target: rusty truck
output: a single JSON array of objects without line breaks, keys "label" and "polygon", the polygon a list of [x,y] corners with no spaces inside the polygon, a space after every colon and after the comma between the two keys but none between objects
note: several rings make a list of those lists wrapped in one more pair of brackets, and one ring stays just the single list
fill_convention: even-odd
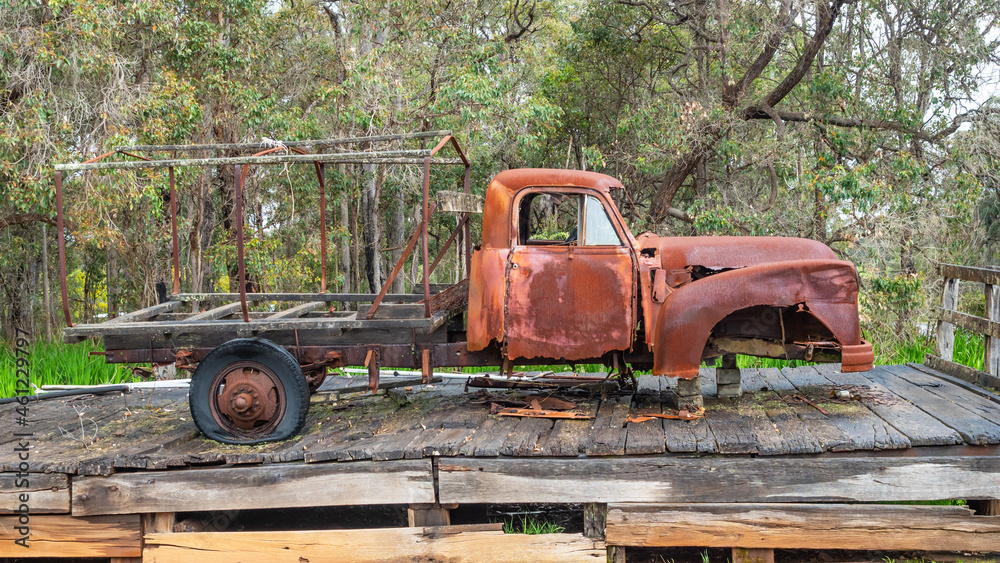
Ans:
[{"label": "rusty truck", "polygon": [[[859,330],[857,269],[820,242],[794,237],[674,237],[645,233],[632,235],[612,196],[625,188],[619,180],[604,174],[577,170],[517,169],[497,173],[479,199],[470,192],[470,164],[453,135],[446,131],[392,137],[394,141],[439,137],[434,149],[344,153],[261,154],[211,159],[209,165],[236,165],[236,213],[241,222],[241,185],[249,165],[311,161],[316,167],[323,207],[324,165],[331,162],[389,162],[424,164],[422,220],[379,295],[326,292],[325,217],[320,213],[324,253],[322,288],[316,293],[248,293],[245,287],[242,230],[238,231],[239,293],[181,293],[175,207],[172,213],[174,245],[174,291],[159,303],[102,323],[73,325],[66,302],[65,270],[62,277],[67,341],[102,337],[108,363],[172,364],[192,370],[189,398],[192,417],[204,435],[224,443],[247,444],[286,439],[301,432],[313,393],[333,367],[367,365],[370,391],[378,390],[380,368],[420,368],[426,382],[435,367],[494,366],[509,373],[515,365],[604,364],[622,376],[644,369],[655,375],[691,380],[705,361],[742,355],[841,363],[843,371],[871,370],[874,352]],[[434,292],[429,277],[458,233],[468,242],[471,216],[483,213],[480,245],[465,244],[465,279]],[[464,192],[443,192],[431,198],[429,169],[441,149],[450,145],[459,157],[440,162],[465,166]],[[422,293],[388,294],[388,287],[420,242]],[[434,212],[457,212],[457,226],[431,263],[426,225]],[[62,171],[90,170],[103,162],[56,166],[58,220],[62,222]],[[170,168],[172,194],[174,167],[206,165],[197,159],[117,163]],[[120,147],[119,152],[182,150],[184,146]],[[64,270],[64,241],[59,228],[60,258]],[[241,149],[263,148],[251,143]]]}]

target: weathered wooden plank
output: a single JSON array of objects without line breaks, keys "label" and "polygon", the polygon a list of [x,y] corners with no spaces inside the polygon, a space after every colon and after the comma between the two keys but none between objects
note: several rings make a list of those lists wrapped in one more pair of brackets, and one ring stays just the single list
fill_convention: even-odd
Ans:
[{"label": "weathered wooden plank", "polygon": [[277,312],[267,317],[268,320],[291,319],[301,317],[312,311],[325,307],[329,303],[326,301],[311,301]]},{"label": "weathered wooden plank", "polygon": [[607,542],[614,545],[659,547],[682,546],[806,549],[977,551],[990,551],[1000,544],[1000,517],[973,517],[971,509],[955,506],[901,506],[842,504],[717,504],[677,505],[609,504],[607,521]]},{"label": "weathered wooden plank", "polygon": [[792,369],[783,367],[782,372],[798,389],[804,395],[829,413],[823,417],[848,436],[856,450],[906,449],[911,446],[909,439],[866,407],[855,402],[844,404],[830,402],[828,394],[833,383],[811,366]]},{"label": "weathered wooden plank", "polygon": [[478,427],[473,435],[460,449],[460,455],[483,457],[495,457],[500,455],[500,448],[517,425],[519,421],[513,417],[491,417]]},{"label": "weathered wooden plank", "polygon": [[47,557],[60,559],[98,557],[137,557],[141,555],[141,534],[138,514],[101,516],[78,518],[67,515],[32,515],[27,526],[30,530],[27,536],[27,547],[14,543],[23,537],[18,529],[21,525],[16,516],[0,516],[0,557],[23,558]]},{"label": "weathered wooden plank", "polygon": [[412,328],[429,332],[439,327],[447,320],[445,312],[441,312],[429,318],[405,319],[375,319],[325,318],[321,317],[271,320],[270,318],[256,319],[246,322],[239,320],[230,320],[151,322],[107,323],[68,327],[63,331],[66,337],[117,336],[155,333],[234,333],[238,335],[280,331],[341,331],[355,329],[395,329]]},{"label": "weathered wooden plank", "polygon": [[924,360],[924,364],[931,368],[948,374],[979,386],[994,389],[1000,389],[1000,378],[996,377],[991,374],[926,353]]},{"label": "weathered wooden plank", "polygon": [[[666,451],[666,444],[662,418],[654,418],[643,422],[628,422],[626,427],[627,433],[625,449],[627,455],[654,454],[660,454]],[[662,404],[660,400],[660,394],[657,385],[657,391],[650,393],[638,393],[634,398],[636,415],[641,416],[647,414],[662,414]]]},{"label": "weathered wooden plank", "polygon": [[632,395],[605,398],[599,407],[589,435],[584,439],[584,452],[588,455],[598,456],[605,455],[624,455],[627,436],[625,422],[631,409]]},{"label": "weathered wooden plank", "polygon": [[[834,451],[854,451],[854,446],[849,436],[829,421],[827,417],[810,405],[789,405],[790,409],[798,418],[809,432],[817,441],[823,450]],[[765,368],[758,371],[769,387],[780,395],[796,391],[795,386],[783,375],[782,370],[775,368]]]},{"label": "weathered wooden plank", "polygon": [[906,366],[944,381],[985,398],[999,405],[1000,405],[1000,396],[996,395],[985,388],[937,370],[923,364],[908,362]]},{"label": "weathered wooden plank", "polygon": [[977,393],[972,389],[946,383],[935,377],[907,366],[887,366],[887,370],[895,374],[900,378],[913,384],[933,394],[948,400],[996,425],[1000,425],[1000,402],[996,401],[996,396],[987,392]]},{"label": "weathered wooden plank", "polygon": [[62,171],[125,169],[142,169],[199,166],[214,166],[236,164],[252,164],[256,165],[325,162],[363,162],[393,157],[422,158],[430,156],[431,149],[399,150],[368,152],[299,154],[198,158],[192,159],[173,159],[138,161],[108,161],[87,163],[59,164],[54,165],[55,170]]},{"label": "weathered wooden plank", "polygon": [[935,313],[938,319],[969,331],[974,332],[996,338],[1000,338],[1000,322],[992,321],[988,319],[951,310],[940,308],[936,308]]},{"label": "weathered wooden plank", "polygon": [[862,502],[936,500],[962,498],[1000,498],[1000,456],[892,456],[860,457],[835,455],[818,458],[739,458],[659,456],[648,458],[600,458],[470,459],[456,458],[440,461],[438,474],[439,498],[441,503],[596,502]]},{"label": "weathered wooden plank", "polygon": [[705,418],[714,436],[719,448],[719,453],[726,454],[745,454],[758,453],[758,443],[751,422],[741,414],[732,408],[733,404],[727,399],[705,401]]},{"label": "weathered wooden plank", "polygon": [[989,269],[949,264],[939,264],[937,268],[939,275],[946,278],[958,278],[963,280],[994,285],[1000,285],[1000,270]]},{"label": "weathered wooden plank", "polygon": [[850,385],[867,388],[879,396],[873,397],[867,393],[861,392],[860,402],[889,424],[907,436],[913,446],[950,445],[963,443],[962,437],[954,430],[872,379],[877,373],[886,371],[885,366],[876,366],[870,371],[864,374],[856,373],[842,373],[838,365],[815,366],[820,373],[838,385]]},{"label": "weathered wooden plank", "polygon": [[174,311],[180,307],[181,302],[177,301],[167,301],[129,313],[121,315],[113,319],[108,320],[103,324],[118,324],[149,319],[158,315]]},{"label": "weathered wooden plank", "polygon": [[405,528],[272,532],[235,532],[155,533],[146,535],[142,561],[165,563],[205,560],[224,562],[268,561],[273,563],[311,561],[356,563],[394,561],[476,561],[500,563],[530,561],[541,563],[580,562],[598,563],[606,560],[605,542],[586,538],[581,534],[505,534],[501,531],[462,531],[463,526],[443,526],[431,528]]},{"label": "weathered wooden plank", "polygon": [[[115,474],[109,477],[87,477],[74,480],[73,487],[72,509],[74,516],[154,512],[169,512],[320,506],[415,503],[430,503],[435,502],[430,460],[385,462],[357,462],[346,464],[288,464],[151,473],[131,473]],[[245,494],[250,489],[255,494]]]},{"label": "weathered wooden plank", "polygon": [[737,412],[747,424],[753,435],[753,443],[756,453],[763,455],[780,455],[792,453],[792,448],[788,442],[768,416],[764,409],[764,398],[759,391],[755,393],[748,393],[733,401],[736,406]]},{"label": "weathered wooden plank", "polygon": [[215,307],[207,310],[190,316],[180,322],[190,322],[212,320],[220,319],[231,315],[241,311],[242,307],[240,302],[234,302]]},{"label": "weathered wooden plank", "polygon": [[[874,370],[868,373],[868,378],[881,384],[899,396],[911,402],[938,420],[959,433],[965,441],[971,444],[1000,444],[1000,425],[984,418],[981,414],[968,409],[963,401],[955,401],[952,395],[962,393],[972,402],[979,397],[954,386],[943,393],[932,385],[944,386],[939,380],[920,384],[914,383],[906,378],[930,377],[906,368],[901,368],[908,371],[906,377],[897,377],[901,374],[892,365],[883,370]],[[987,412],[995,410],[991,404]]]},{"label": "weathered wooden plank", "polygon": [[69,500],[69,477],[64,474],[30,474],[19,476],[15,473],[0,473],[0,514],[10,514],[23,513],[22,506],[24,504],[30,514],[58,514],[69,513],[70,504]]},{"label": "weathered wooden plank", "polygon": [[[349,293],[272,293],[246,293],[247,301],[314,301],[337,302],[372,302],[377,294]],[[212,302],[227,301],[240,298],[240,293],[182,293],[170,295],[170,299],[183,302],[198,301]],[[387,294],[383,302],[416,302],[423,298],[422,294]]]},{"label": "weathered wooden plank", "polygon": [[542,451],[539,443],[553,427],[553,420],[541,418],[530,418],[526,417],[519,419],[517,424],[511,431],[500,447],[499,454],[507,456],[531,456]]},{"label": "weathered wooden plank", "polygon": [[473,194],[467,194],[463,192],[458,192],[441,190],[437,192],[437,200],[439,204],[439,211],[448,212],[475,213],[483,213],[484,196]]},{"label": "weathered wooden plank", "polygon": [[[575,420],[564,419],[555,421],[552,431],[539,441],[540,454],[546,456],[565,456],[574,457],[584,452],[587,439],[593,424],[593,420]],[[599,405],[596,402],[581,404],[574,410],[588,416],[595,416]]]},{"label": "weathered wooden plank", "polygon": [[[397,140],[438,137],[444,137],[452,134],[452,130],[436,130],[374,136],[368,136],[310,140],[285,140],[280,143],[286,147],[306,147],[319,148],[349,144],[380,142]],[[200,144],[170,145],[138,145],[116,146],[115,151],[138,152],[142,151],[161,152],[196,152],[210,150],[222,150],[257,151],[275,147],[273,142],[254,142],[250,143],[222,143]]]}]

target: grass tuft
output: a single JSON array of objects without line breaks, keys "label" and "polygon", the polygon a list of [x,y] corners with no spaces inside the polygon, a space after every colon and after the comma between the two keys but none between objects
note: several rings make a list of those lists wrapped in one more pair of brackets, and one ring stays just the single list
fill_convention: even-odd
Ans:
[{"label": "grass tuft", "polygon": [[519,518],[516,516],[509,520],[505,520],[503,524],[503,531],[507,534],[525,534],[532,535],[556,533],[560,533],[564,531],[564,527],[548,521],[537,519],[528,515],[524,515]]}]

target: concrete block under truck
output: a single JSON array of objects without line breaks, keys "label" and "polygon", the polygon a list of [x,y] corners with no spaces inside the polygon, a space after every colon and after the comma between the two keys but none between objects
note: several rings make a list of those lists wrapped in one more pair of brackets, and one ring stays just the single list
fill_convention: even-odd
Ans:
[{"label": "concrete block under truck", "polygon": [[[434,131],[390,136],[287,142],[278,147],[252,143],[228,145],[171,145],[120,147],[106,156],[199,151],[257,152],[250,156],[94,161],[56,166],[57,223],[66,342],[102,337],[107,363],[175,364],[194,368],[189,396],[192,417],[204,435],[224,443],[248,444],[287,439],[301,432],[312,392],[319,388],[331,367],[368,365],[370,390],[377,390],[380,367],[417,368],[428,381],[433,367],[496,366],[509,372],[514,365],[599,363],[629,377],[634,369],[695,382],[702,362],[723,356],[732,370],[734,354],[843,363],[843,371],[866,371],[874,363],[871,345],[862,340],[858,317],[856,268],[820,242],[792,237],[663,237],[650,233],[633,236],[611,197],[624,186],[605,174],[573,170],[521,169],[501,171],[487,186],[484,199],[471,195],[469,161],[450,131]],[[67,171],[169,168],[174,290],[155,305],[97,324],[73,325],[68,305],[61,175]],[[331,163],[415,164],[423,167],[422,220],[378,295],[326,292],[325,166]],[[317,293],[251,293],[246,289],[243,233],[242,190],[249,165],[314,164],[319,192],[322,283]],[[174,169],[181,166],[234,166],[238,293],[181,293]],[[477,248],[465,243],[465,279],[433,293],[430,274],[460,232],[468,242],[470,217],[482,212],[482,240]],[[426,225],[434,212],[458,212],[457,226],[431,262]],[[421,263],[422,293],[386,294],[415,247]],[[430,164],[464,166],[464,192],[430,191]],[[436,140],[435,148],[327,152],[330,148],[353,145]],[[295,303],[279,311],[251,311],[253,302]],[[449,144],[458,158],[444,158],[437,153]],[[356,310],[334,310],[335,303],[356,304]]]}]

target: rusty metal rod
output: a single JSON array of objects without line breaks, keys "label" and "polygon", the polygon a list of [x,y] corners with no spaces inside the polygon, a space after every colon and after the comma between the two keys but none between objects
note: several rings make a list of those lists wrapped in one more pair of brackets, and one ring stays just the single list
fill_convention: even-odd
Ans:
[{"label": "rusty metal rod", "polygon": [[249,314],[247,304],[246,278],[244,254],[243,209],[243,197],[242,193],[243,183],[243,176],[241,173],[241,166],[237,164],[235,167],[235,174],[234,178],[235,188],[234,201],[235,227],[237,230],[237,250],[238,272],[238,282],[240,297],[241,309],[244,322],[250,322]]},{"label": "rusty metal rod", "polygon": [[[319,147],[366,142],[376,142],[446,136],[452,134],[450,130],[432,131],[375,136],[293,141],[283,141],[282,144],[287,147]],[[145,145],[123,146],[116,147],[115,151],[188,151],[211,150],[259,150],[273,147],[273,143],[229,143],[224,144],[170,145]]]},{"label": "rusty metal rod", "polygon": [[72,320],[69,306],[65,243],[64,224],[62,177],[62,173],[56,170],[54,178],[56,196],[58,253],[60,277],[62,302],[62,306],[66,322],[68,327],[74,326]]},{"label": "rusty metal rod", "polygon": [[257,164],[261,165],[311,162],[339,162],[356,163],[383,158],[399,157],[422,158],[430,155],[430,151],[423,149],[368,152],[332,153],[261,156],[246,156],[134,161],[95,162],[72,164],[55,164],[54,169],[62,171],[97,170],[110,169],[137,169],[197,166],[216,166],[232,164]]},{"label": "rusty metal rod", "polygon": [[172,241],[173,263],[173,293],[176,294],[180,292],[180,274],[179,251],[179,242],[177,220],[177,197],[175,185],[175,172],[173,166],[168,169],[170,195],[171,201],[171,219]]},{"label": "rusty metal rod", "polygon": [[430,273],[432,274],[436,267],[447,251],[459,232],[461,232],[468,219],[468,214],[464,213],[463,212],[462,217],[442,247],[440,248],[438,253],[430,267]]}]

